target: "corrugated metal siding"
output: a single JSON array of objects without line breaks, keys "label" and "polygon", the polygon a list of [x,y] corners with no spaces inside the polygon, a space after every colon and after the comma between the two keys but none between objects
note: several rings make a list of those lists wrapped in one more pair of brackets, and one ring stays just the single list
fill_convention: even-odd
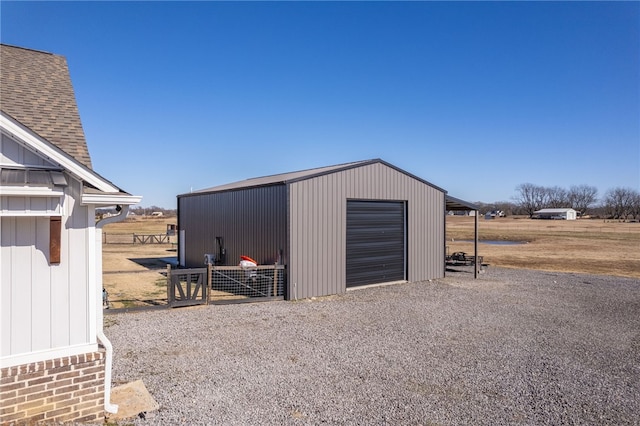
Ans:
[{"label": "corrugated metal siding", "polygon": [[275,264],[281,249],[286,263],[287,223],[287,202],[286,187],[281,185],[248,189],[186,196],[178,198],[179,209],[178,228],[184,232],[185,267],[202,267],[205,253],[217,253],[215,237],[222,237],[226,254],[226,265],[236,265],[240,262],[239,255],[250,256],[261,264]]},{"label": "corrugated metal siding", "polygon": [[368,165],[290,184],[289,196],[290,200],[289,275],[289,298],[296,296],[300,298],[340,293],[346,291],[346,199],[362,199],[407,201],[408,218],[407,243],[408,280],[415,281],[444,277],[444,223],[445,193],[420,181],[380,163]]}]

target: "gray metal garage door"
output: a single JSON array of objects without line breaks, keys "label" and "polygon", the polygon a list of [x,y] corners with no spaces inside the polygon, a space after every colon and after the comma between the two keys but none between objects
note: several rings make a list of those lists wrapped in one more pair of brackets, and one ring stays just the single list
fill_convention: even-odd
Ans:
[{"label": "gray metal garage door", "polygon": [[404,280],[406,276],[405,255],[405,203],[393,201],[373,201],[347,200],[346,249],[346,286],[349,287],[400,280]]}]

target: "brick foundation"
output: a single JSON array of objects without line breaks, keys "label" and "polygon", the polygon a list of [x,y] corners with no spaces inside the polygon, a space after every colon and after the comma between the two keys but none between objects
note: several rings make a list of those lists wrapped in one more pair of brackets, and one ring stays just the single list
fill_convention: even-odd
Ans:
[{"label": "brick foundation", "polygon": [[100,422],[104,420],[104,388],[105,354],[104,350],[0,369],[0,425],[64,422]]}]

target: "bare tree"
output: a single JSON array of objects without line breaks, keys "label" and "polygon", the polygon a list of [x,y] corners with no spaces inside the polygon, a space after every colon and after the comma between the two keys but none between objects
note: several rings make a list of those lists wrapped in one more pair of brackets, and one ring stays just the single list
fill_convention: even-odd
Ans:
[{"label": "bare tree", "polygon": [[578,212],[582,217],[587,211],[597,200],[597,195],[598,191],[596,187],[582,184],[584,185],[571,186],[567,194],[569,205]]},{"label": "bare tree", "polygon": [[630,188],[616,187],[618,188],[609,189],[604,196],[603,205],[608,215],[615,219],[625,219],[629,216],[633,215],[634,211],[634,204],[638,196],[638,191]]},{"label": "bare tree", "polygon": [[553,186],[545,189],[546,193],[546,202],[544,208],[563,208],[568,206],[568,194],[566,190],[558,186]]},{"label": "bare tree", "polygon": [[533,216],[534,212],[544,207],[547,200],[547,195],[546,190],[544,187],[529,183],[525,183],[517,186],[516,188],[517,194],[514,198],[514,200],[522,210],[526,212],[531,217]]},{"label": "bare tree", "polygon": [[634,219],[639,219],[640,217],[640,192],[636,191],[632,198],[631,208],[631,212],[630,213]]}]

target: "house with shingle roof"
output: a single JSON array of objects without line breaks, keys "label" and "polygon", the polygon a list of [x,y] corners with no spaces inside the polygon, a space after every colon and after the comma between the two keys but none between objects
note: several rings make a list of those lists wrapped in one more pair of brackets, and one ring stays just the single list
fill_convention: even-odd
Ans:
[{"label": "house with shingle roof", "polygon": [[[102,248],[101,228],[107,223],[124,219],[130,205],[138,203],[142,198],[129,194],[93,170],[66,60],[60,55],[0,44],[0,372],[0,424],[43,422],[79,422],[102,421],[105,411],[114,412],[118,408],[110,403],[111,345],[103,332],[102,291]],[[95,208],[117,205],[121,214],[95,223]]]}]

